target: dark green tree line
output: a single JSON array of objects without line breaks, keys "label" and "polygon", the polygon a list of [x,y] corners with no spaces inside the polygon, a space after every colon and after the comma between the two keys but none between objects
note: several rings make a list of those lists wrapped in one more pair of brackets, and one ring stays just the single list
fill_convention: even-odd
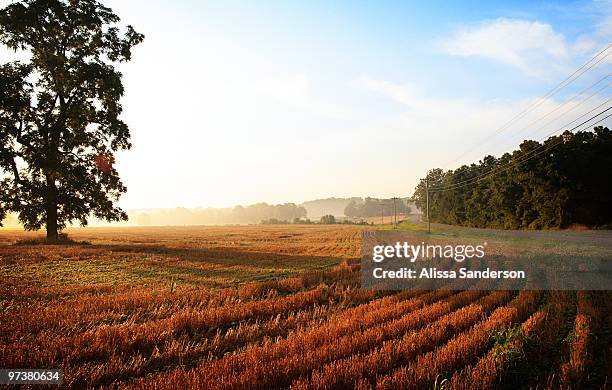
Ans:
[{"label": "dark green tree line", "polygon": [[[576,224],[599,226],[612,223],[612,132],[606,127],[598,126],[592,131],[568,132],[549,138],[542,143],[534,141],[524,141],[517,150],[499,157],[487,156],[477,164],[465,165],[450,171],[435,169],[428,173],[430,192],[429,196],[431,220],[436,222],[477,227],[512,229],[530,229],[563,228]],[[414,198],[418,207],[425,211],[426,204],[425,177],[415,189]]]}]

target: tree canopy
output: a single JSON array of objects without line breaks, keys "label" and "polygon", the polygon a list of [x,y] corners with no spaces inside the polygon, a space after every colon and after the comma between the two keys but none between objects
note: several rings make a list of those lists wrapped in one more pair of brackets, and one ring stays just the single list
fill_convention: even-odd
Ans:
[{"label": "tree canopy", "polygon": [[[612,223],[612,133],[608,128],[599,126],[592,131],[565,132],[561,135],[551,137],[542,143],[534,141],[524,141],[517,150],[499,157],[487,156],[477,164],[466,165],[446,172],[436,168],[428,173],[430,191],[429,198],[431,220],[442,223],[480,227],[520,229],[564,228],[574,224],[589,226],[600,226]],[[426,202],[425,177],[416,188],[414,195],[418,207],[425,211]],[[448,188],[441,191],[435,188]]]},{"label": "tree canopy", "polygon": [[395,199],[395,203],[392,198],[388,199],[378,199],[367,197],[362,201],[357,201],[353,200],[344,208],[344,214],[349,217],[377,217],[382,215],[387,216],[391,216],[395,213],[400,214],[409,214],[411,210],[407,203],[407,199]]},{"label": "tree canopy", "polygon": [[321,224],[335,224],[336,222],[334,215],[328,214],[326,215],[321,216],[320,221]]},{"label": "tree canopy", "polygon": [[17,61],[0,65],[0,184],[0,222],[5,212],[15,212],[26,229],[33,230],[46,227],[48,240],[56,240],[61,229],[72,221],[86,225],[89,216],[110,221],[126,219],[128,215],[114,204],[126,190],[114,166],[114,152],[131,148],[129,127],[119,118],[122,111],[120,100],[124,92],[121,73],[116,69],[119,62],[130,61],[133,47],[143,41],[144,36],[129,26],[122,30],[118,26],[120,19],[112,10],[93,0],[24,0],[9,5],[0,11],[0,42],[12,50],[23,52],[29,57],[27,61]]}]

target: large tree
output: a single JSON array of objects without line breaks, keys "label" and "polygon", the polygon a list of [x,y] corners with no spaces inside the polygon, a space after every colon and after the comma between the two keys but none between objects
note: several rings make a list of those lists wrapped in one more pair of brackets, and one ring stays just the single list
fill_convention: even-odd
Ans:
[{"label": "large tree", "polygon": [[115,151],[131,148],[129,128],[120,118],[122,110],[120,99],[123,94],[122,75],[116,68],[118,63],[130,60],[132,47],[143,41],[144,36],[128,26],[122,31],[118,26],[120,19],[112,10],[93,0],[26,0],[10,4],[0,11],[0,42],[28,59],[0,65],[0,222],[5,212],[16,212],[27,230],[46,228],[48,241],[58,240],[58,231],[74,221],[86,225],[89,216],[110,221],[127,219],[127,214],[115,205],[120,195],[126,191],[113,164]]}]

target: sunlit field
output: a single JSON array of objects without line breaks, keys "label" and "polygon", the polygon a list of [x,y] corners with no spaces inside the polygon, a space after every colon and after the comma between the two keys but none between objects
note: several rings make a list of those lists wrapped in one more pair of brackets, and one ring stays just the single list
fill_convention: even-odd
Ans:
[{"label": "sunlit field", "polygon": [[[270,226],[104,228],[68,229],[72,245],[39,245],[37,235],[16,230],[0,230],[0,368],[63,368],[65,388],[95,387],[156,389],[199,388],[216,389],[292,388],[301,389],[365,388],[395,389],[542,388],[606,388],[612,380],[612,292],[415,291],[387,292],[360,290],[360,236],[367,226],[280,225]],[[610,256],[611,232],[507,232],[435,226],[431,240],[484,239],[506,254],[529,253],[564,258],[581,255]],[[427,236],[422,224],[406,223],[399,225],[419,239]]]}]

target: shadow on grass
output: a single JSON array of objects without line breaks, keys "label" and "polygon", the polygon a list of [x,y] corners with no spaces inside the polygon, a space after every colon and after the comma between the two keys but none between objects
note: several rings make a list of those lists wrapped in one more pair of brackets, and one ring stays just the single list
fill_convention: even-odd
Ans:
[{"label": "shadow on grass", "polygon": [[47,240],[46,237],[38,237],[34,238],[17,240],[13,245],[20,246],[43,245],[59,245],[63,246],[70,245],[91,245],[91,243],[87,241],[77,241],[69,238],[67,234],[60,233],[57,240]]},{"label": "shadow on grass", "polygon": [[[293,254],[247,251],[229,248],[176,248],[159,245],[91,245],[91,249],[101,249],[115,253],[143,254],[163,257],[165,261],[175,259],[190,262],[233,267],[246,266],[250,268],[273,269],[280,269],[284,272],[289,271],[295,271],[325,269],[338,264],[346,259],[340,257],[304,255],[299,253]],[[155,259],[149,264],[156,267],[161,266],[165,268],[171,267],[194,273],[210,273],[211,269],[203,270],[196,270],[185,265],[176,264],[170,265],[166,263],[155,264]]]}]

